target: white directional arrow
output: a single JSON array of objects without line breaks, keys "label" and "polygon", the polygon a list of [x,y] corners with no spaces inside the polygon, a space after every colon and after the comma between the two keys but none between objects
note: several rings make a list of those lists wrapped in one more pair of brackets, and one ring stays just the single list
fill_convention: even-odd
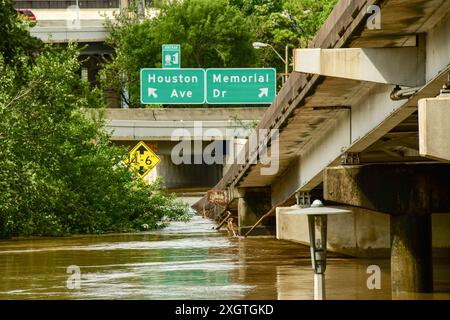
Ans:
[{"label": "white directional arrow", "polygon": [[148,95],[149,97],[152,96],[155,98],[158,98],[158,95],[156,93],[157,89],[155,88],[148,88]]},{"label": "white directional arrow", "polygon": [[267,98],[268,94],[268,88],[260,88],[259,91],[260,89],[260,93],[258,95],[259,98],[263,98],[261,97],[266,96]]}]

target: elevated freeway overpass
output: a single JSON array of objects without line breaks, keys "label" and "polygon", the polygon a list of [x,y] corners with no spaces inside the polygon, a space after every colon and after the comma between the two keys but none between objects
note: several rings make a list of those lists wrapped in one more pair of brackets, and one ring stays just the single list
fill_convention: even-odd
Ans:
[{"label": "elevated freeway overpass", "polygon": [[[92,19],[80,20],[80,23],[78,27],[68,19],[69,20],[38,20],[37,25],[30,30],[31,35],[40,39],[45,42],[60,43],[76,42],[83,43],[100,43],[105,41],[107,36],[107,32],[105,28],[103,19]],[[66,13],[64,9],[60,13]],[[39,17],[39,12],[37,12],[37,13]]]},{"label": "elevated freeway overpass", "polygon": [[[93,43],[104,42],[108,35],[105,26],[105,20],[115,21],[115,15],[128,6],[128,0],[24,0],[15,0],[15,7],[31,9],[36,17],[37,23],[30,31],[31,35],[35,36],[45,42],[60,43],[66,43],[70,41],[76,41],[80,43]],[[151,7],[145,15],[150,16],[154,15]],[[75,9],[78,3],[79,10]]]},{"label": "elevated freeway overpass", "polygon": [[[150,181],[162,176],[168,189],[186,198],[198,200],[222,178],[223,172],[230,166],[228,158],[239,151],[247,139],[251,128],[255,126],[266,110],[266,107],[250,107],[246,108],[178,108],[154,109],[150,108],[142,109],[107,109],[105,113],[107,128],[111,135],[111,141],[116,144],[125,146],[130,149],[139,141],[143,141],[156,152],[161,161],[146,178]],[[172,153],[181,143],[185,147],[176,154],[184,153],[184,163],[174,163]],[[210,164],[205,164],[204,161],[212,152],[216,161]]]},{"label": "elevated freeway overpass", "polygon": [[199,140],[208,141],[220,139],[246,139],[249,134],[249,130],[256,125],[266,110],[266,107],[248,107],[246,108],[157,108],[133,109],[117,109],[111,108],[106,110],[105,117],[108,122],[107,128],[112,134],[111,141],[116,141],[133,142],[141,140],[156,141],[170,141],[176,138],[176,129],[184,129],[189,135],[189,140]]},{"label": "elevated freeway overpass", "polygon": [[[329,218],[329,245],[333,250],[357,256],[390,255],[393,291],[431,291],[433,286],[431,248],[448,250],[450,243],[449,160],[449,145],[450,101],[443,88],[449,86],[450,56],[450,2],[441,0],[341,0],[307,49],[294,50],[294,70],[273,103],[264,114],[256,130],[263,129],[268,148],[278,159],[278,171],[273,174],[261,174],[266,165],[256,160],[260,149],[251,148],[248,141],[244,154],[245,163],[230,166],[214,189],[226,190],[228,197],[227,209],[237,214],[240,233],[244,235],[252,228],[254,233],[263,233],[276,227],[277,237],[309,244],[306,217],[284,214],[282,208],[297,203],[306,207],[312,197],[322,199],[329,205],[339,205],[353,210],[350,216]],[[205,197],[193,206],[198,210],[206,206],[212,215],[219,216],[225,209],[208,203]],[[372,21],[379,18],[380,25],[374,28]],[[279,212],[274,218],[277,207]]]},{"label": "elevated freeway overpass", "polygon": [[[46,43],[52,43],[64,45],[70,42],[77,42],[83,49],[81,52],[82,67],[81,74],[91,83],[95,85],[97,81],[98,72],[101,67],[101,62],[114,51],[104,43],[108,35],[105,26],[106,19],[115,20],[114,13],[119,11],[122,7],[126,6],[127,1],[123,0],[25,0],[15,0],[15,7],[30,9],[36,17],[37,25],[30,27],[30,34]],[[113,106],[120,104],[117,95],[112,94],[109,103]],[[77,11],[75,6],[78,2],[80,9]]]},{"label": "elevated freeway overpass", "polygon": [[[114,20],[114,12],[118,12],[120,9],[117,1],[107,2],[96,1],[99,3],[97,8],[85,8],[81,7],[79,11],[74,9],[75,2],[67,1],[55,1],[55,3],[59,3],[59,7],[53,7],[49,1],[41,1],[17,1],[16,7],[23,7],[28,5],[36,17],[37,22],[35,26],[30,29],[31,35],[36,37],[45,42],[60,43],[65,43],[71,41],[76,41],[81,43],[98,42],[104,42],[107,36],[107,32],[104,25],[106,19]],[[84,1],[88,4],[92,2]]]}]

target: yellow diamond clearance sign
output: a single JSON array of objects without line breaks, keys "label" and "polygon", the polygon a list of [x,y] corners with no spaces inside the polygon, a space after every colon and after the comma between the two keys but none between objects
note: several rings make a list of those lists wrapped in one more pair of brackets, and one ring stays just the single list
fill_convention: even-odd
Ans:
[{"label": "yellow diamond clearance sign", "polygon": [[123,162],[130,167],[142,178],[143,178],[160,162],[160,158],[141,140],[129,153],[128,158]]}]

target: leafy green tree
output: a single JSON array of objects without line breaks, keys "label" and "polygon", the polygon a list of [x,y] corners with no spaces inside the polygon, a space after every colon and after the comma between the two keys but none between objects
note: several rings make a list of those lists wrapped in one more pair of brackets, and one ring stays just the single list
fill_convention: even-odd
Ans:
[{"label": "leafy green tree", "polygon": [[[234,0],[249,16],[249,18],[252,22],[254,38],[261,42],[269,43],[281,54],[283,54],[287,45],[290,49],[297,48],[306,47],[321,27],[338,0],[238,0]],[[277,66],[277,70],[284,70],[283,62],[279,59],[273,51],[268,48],[262,50],[258,50],[257,59],[261,66]]]},{"label": "leafy green tree", "polygon": [[161,183],[147,185],[134,175],[121,161],[126,157],[127,150],[112,146],[109,141],[110,137],[104,130],[104,124],[101,118],[94,119],[86,115],[85,108],[103,108],[103,103],[99,91],[91,89],[88,83],[80,79],[77,72],[80,67],[76,49],[72,46],[66,50],[48,49],[37,57],[32,67],[22,73],[24,85],[17,85],[13,68],[7,66],[0,59],[0,68],[4,70],[0,78],[0,161],[3,165],[0,169],[0,211],[2,223],[0,227],[3,234],[22,235],[40,234],[52,235],[134,230],[144,223],[155,229],[163,218],[177,219],[186,215],[186,208],[171,195],[166,194]]},{"label": "leafy green tree", "polygon": [[120,91],[124,88],[128,88],[130,95],[130,106],[139,107],[139,72],[141,68],[146,67],[160,68],[162,60],[161,45],[167,43],[176,43],[181,45],[181,64],[183,68],[192,67],[198,68],[221,67],[248,67],[254,64],[254,50],[252,46],[252,35],[250,22],[237,7],[229,5],[228,0],[186,0],[180,1],[160,2],[156,16],[142,20],[137,17],[134,7],[118,15],[115,23],[111,22],[107,24],[110,34],[108,42],[116,50],[112,63],[106,65],[103,74],[103,87]]},{"label": "leafy green tree", "polygon": [[306,47],[322,26],[336,4],[338,0],[284,0],[283,5],[283,14],[290,22],[291,30],[296,30],[297,38],[299,38],[298,44],[302,47]]},{"label": "leafy green tree", "polygon": [[19,58],[24,55],[32,57],[35,52],[38,51],[41,46],[41,41],[36,38],[30,37],[30,36],[27,30],[28,23],[26,20],[17,18],[17,13],[13,7],[12,0],[0,0],[0,28],[1,32],[0,41],[0,52],[2,52],[4,63],[9,64],[16,64],[21,62]]},{"label": "leafy green tree", "polygon": [[[112,62],[106,64],[102,73],[103,88],[120,92],[131,107],[139,107],[139,70],[144,67],[161,68],[161,45],[165,43],[181,43],[182,53],[182,67],[276,67],[279,72],[284,72],[284,64],[270,48],[255,50],[252,46],[252,42],[257,41],[270,43],[282,56],[287,44],[289,49],[306,46],[319,29],[331,11],[337,0],[173,0],[159,0],[157,6],[156,15],[143,19],[138,16],[136,7],[132,5],[130,9],[117,15],[114,23],[110,21],[107,25],[110,35],[108,42],[116,51]],[[123,93],[128,91],[130,98]]]},{"label": "leafy green tree", "polygon": [[249,16],[253,14],[256,7],[259,6],[265,6],[267,11],[270,12],[281,12],[283,3],[281,0],[230,0],[230,4],[235,6],[239,8],[245,15]]},{"label": "leafy green tree", "polygon": [[[161,181],[148,186],[122,163],[127,153],[126,149],[113,146],[110,142],[110,136],[105,130],[102,115],[104,104],[101,92],[93,88],[78,75],[80,70],[79,53],[75,46],[71,44],[64,50],[58,47],[46,46],[26,56],[25,51],[17,50],[6,59],[0,51],[0,175],[0,236],[5,237],[13,235],[62,235],[74,233],[92,233],[137,230],[145,223],[150,228],[158,228],[165,219],[188,219],[187,207],[176,199],[174,195],[167,194]],[[97,108],[98,113],[88,114],[87,108]],[[22,61],[15,65],[9,61]]]}]

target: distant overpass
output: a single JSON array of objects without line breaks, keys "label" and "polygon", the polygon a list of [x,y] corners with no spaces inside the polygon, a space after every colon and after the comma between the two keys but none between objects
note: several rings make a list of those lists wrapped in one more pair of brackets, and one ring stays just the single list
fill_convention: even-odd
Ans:
[{"label": "distant overpass", "polygon": [[107,109],[105,117],[108,121],[107,129],[112,133],[112,141],[122,141],[133,142],[141,140],[154,141],[171,141],[177,129],[182,129],[191,136],[191,140],[198,140],[209,141],[219,139],[245,139],[248,137],[250,128],[255,126],[266,110],[268,108],[262,107],[252,107],[248,108],[156,108],[134,109]]},{"label": "distant overpass", "polygon": [[[31,9],[37,20],[37,24],[30,28],[30,34],[40,39],[44,42],[49,43],[67,44],[69,42],[77,42],[79,46],[83,48],[80,53],[82,62],[81,75],[93,85],[97,84],[99,71],[102,67],[101,63],[105,57],[107,59],[115,50],[105,43],[108,36],[108,32],[105,26],[106,19],[115,20],[115,13],[119,13],[122,9],[127,7],[129,0],[15,0],[15,7]],[[120,99],[118,93],[110,93],[110,98],[108,102],[112,108],[120,105]],[[149,8],[145,16],[151,16],[155,13],[152,8]],[[76,10],[77,2],[80,8]]]},{"label": "distant overpass", "polygon": [[104,20],[80,20],[80,27],[74,27],[65,20],[59,20],[39,21],[35,27],[30,30],[31,35],[40,39],[45,42],[60,43],[66,43],[71,41],[80,43],[99,42],[104,42],[107,36],[107,32],[104,25]]},{"label": "distant overpass", "polygon": [[[227,161],[231,149],[239,151],[248,137],[251,128],[255,126],[267,108],[263,107],[251,107],[247,108],[166,108],[124,109],[107,109],[105,115],[107,123],[107,129],[111,134],[111,139],[115,144],[122,145],[132,148],[138,141],[144,141],[157,153],[161,161],[148,177],[151,182],[158,176],[163,176],[168,189],[186,197],[192,197],[197,200],[221,179],[224,169],[228,168]],[[186,140],[192,147],[187,150],[190,163],[173,164],[171,154],[174,148],[182,140]],[[224,151],[223,158],[218,153],[217,157],[223,162],[209,165],[203,163],[206,149],[211,147]],[[200,158],[200,164],[196,159]]]},{"label": "distant overpass", "polygon": [[[74,9],[69,7],[53,8],[41,8],[31,8],[37,19],[37,25],[30,29],[30,34],[46,42],[63,43],[71,41],[76,41],[81,43],[94,42],[101,42],[105,41],[107,34],[104,24],[106,18],[114,19],[113,13],[118,11],[120,7],[112,8],[80,8],[79,13]],[[38,5],[44,1],[27,1]],[[73,5],[69,0],[66,5]]]},{"label": "distant overpass", "polygon": [[[27,8],[32,10],[37,20],[36,26],[32,27],[30,31],[31,35],[35,36],[45,42],[60,43],[66,43],[70,41],[76,41],[80,43],[87,43],[104,42],[108,35],[105,26],[105,19],[115,20],[114,14],[120,12],[121,8],[125,8],[128,4],[128,0],[79,0],[78,2],[80,9],[76,10],[75,4],[78,3],[74,0],[16,0],[16,8]],[[154,11],[148,11],[147,15],[152,15]]]}]

